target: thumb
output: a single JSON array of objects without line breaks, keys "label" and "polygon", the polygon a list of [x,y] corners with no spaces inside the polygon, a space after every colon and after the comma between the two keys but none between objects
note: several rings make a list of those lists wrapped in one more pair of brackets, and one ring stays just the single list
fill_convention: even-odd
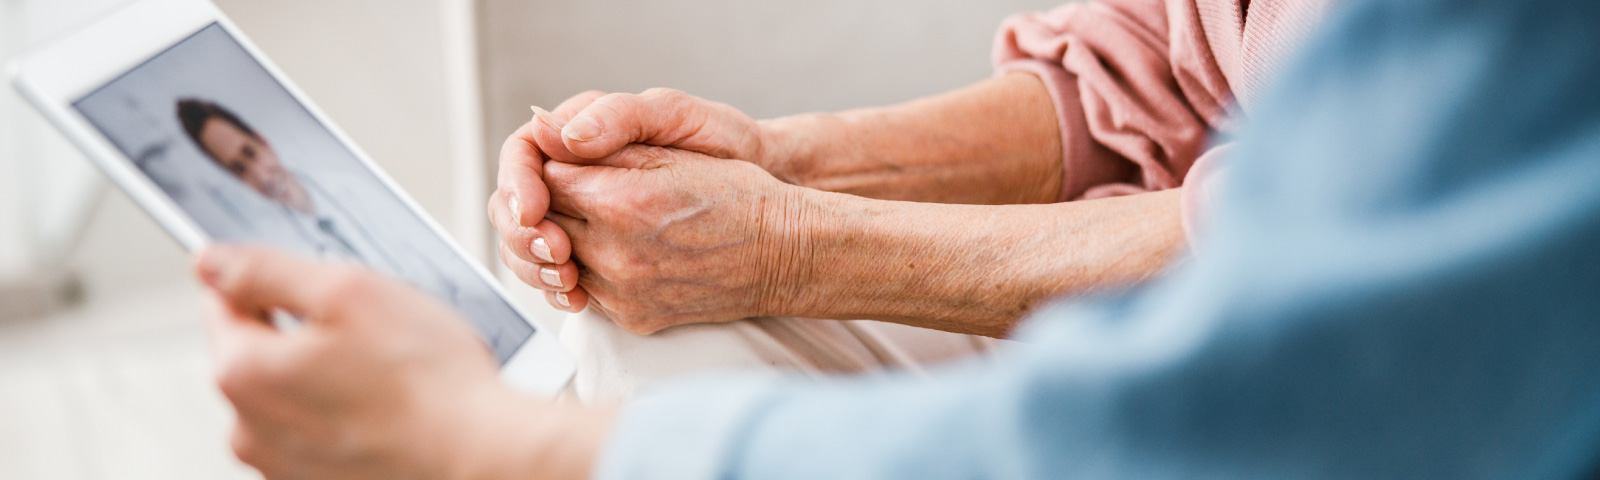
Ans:
[{"label": "thumb", "polygon": [[350,266],[306,260],[293,255],[265,248],[232,246],[211,246],[199,253],[196,263],[196,270],[201,279],[229,304],[243,311],[256,312],[264,316],[275,310],[285,311],[310,322],[325,321],[333,317],[327,314],[342,303],[341,299],[352,296],[352,289],[374,284],[382,280]]},{"label": "thumb", "polygon": [[755,160],[759,147],[759,130],[756,123],[745,114],[730,106],[697,98],[676,90],[653,89],[640,94],[612,94],[601,97],[579,112],[561,127],[562,142],[572,154],[585,158],[599,159],[613,154],[627,145],[636,143],[677,148],[726,159]]}]

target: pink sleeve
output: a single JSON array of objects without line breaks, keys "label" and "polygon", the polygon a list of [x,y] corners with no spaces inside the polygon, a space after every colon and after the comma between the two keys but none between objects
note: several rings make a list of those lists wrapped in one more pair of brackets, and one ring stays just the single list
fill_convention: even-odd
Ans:
[{"label": "pink sleeve", "polygon": [[1005,20],[995,47],[994,59],[998,73],[1029,71],[1043,79],[1055,103],[1063,147],[1064,179],[1060,200],[1089,199],[1179,187],[1197,157],[1205,150],[1210,130],[1225,128],[1231,93],[1200,26],[1195,0],[1098,0],[1065,5],[1048,12],[1019,15]]}]

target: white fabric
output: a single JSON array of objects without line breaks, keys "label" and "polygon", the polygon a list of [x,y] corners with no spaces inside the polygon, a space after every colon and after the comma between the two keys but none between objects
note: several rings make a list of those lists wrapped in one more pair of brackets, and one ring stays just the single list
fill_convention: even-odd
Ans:
[{"label": "white fabric", "polygon": [[601,314],[589,310],[566,317],[558,336],[575,357],[579,368],[567,394],[585,404],[620,402],[656,382],[685,375],[720,371],[798,373],[819,376],[843,373],[865,373],[894,370],[923,374],[930,365],[990,351],[1001,340],[873,321],[839,321],[783,317],[753,318],[730,323],[685,325],[647,336],[627,333]]}]

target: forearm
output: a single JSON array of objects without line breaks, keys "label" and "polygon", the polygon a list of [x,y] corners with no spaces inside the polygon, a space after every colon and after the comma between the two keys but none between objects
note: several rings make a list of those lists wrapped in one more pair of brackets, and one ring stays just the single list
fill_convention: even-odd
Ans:
[{"label": "forearm", "polygon": [[1003,337],[1025,313],[1049,298],[1101,287],[1135,283],[1159,272],[1183,245],[1178,190],[1123,197],[1048,205],[983,206],[927,204],[875,200],[818,192],[808,195],[802,221],[807,231],[798,235],[791,265],[790,303],[778,314],[837,319],[874,319],[956,332]]},{"label": "forearm", "polygon": [[833,113],[799,115],[760,122],[769,147],[760,163],[781,179],[797,185],[882,199],[948,203],[987,204],[1045,203],[1055,201],[1062,185],[1062,149],[1053,104],[1042,81],[1032,74],[1015,73],[975,84],[963,89],[894,106]]}]

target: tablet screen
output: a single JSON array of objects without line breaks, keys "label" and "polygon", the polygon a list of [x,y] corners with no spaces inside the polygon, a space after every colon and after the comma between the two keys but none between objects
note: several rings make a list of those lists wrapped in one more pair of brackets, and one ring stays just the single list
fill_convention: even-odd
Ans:
[{"label": "tablet screen", "polygon": [[533,334],[533,328],[397,196],[220,26],[214,23],[72,104],[215,241],[264,245],[319,258],[352,261],[407,282],[444,300],[475,325],[502,364]]}]

